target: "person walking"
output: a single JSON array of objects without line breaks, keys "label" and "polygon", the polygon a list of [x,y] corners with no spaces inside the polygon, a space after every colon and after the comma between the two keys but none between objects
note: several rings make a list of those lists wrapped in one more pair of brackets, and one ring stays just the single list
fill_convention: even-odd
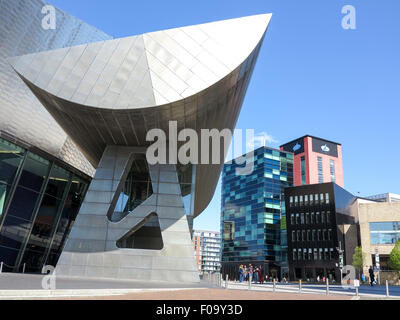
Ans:
[{"label": "person walking", "polygon": [[370,281],[370,285],[373,286],[374,284],[375,278],[374,271],[372,266],[371,265],[369,269]]},{"label": "person walking", "polygon": [[253,277],[253,267],[251,263],[249,266],[249,281],[252,281]]}]

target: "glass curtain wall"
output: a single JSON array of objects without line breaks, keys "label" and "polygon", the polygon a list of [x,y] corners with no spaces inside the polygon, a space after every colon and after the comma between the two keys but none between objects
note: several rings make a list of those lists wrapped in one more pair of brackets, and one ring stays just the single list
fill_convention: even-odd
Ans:
[{"label": "glass curtain wall", "polygon": [[[60,236],[59,231],[61,217],[67,204],[68,196],[72,190],[73,182],[79,180],[72,173],[51,161],[5,140],[0,138],[0,259],[3,263],[3,270],[18,272],[24,270],[28,272],[40,272],[42,268],[47,262],[50,250],[55,245],[54,240],[56,236]],[[81,179],[81,187],[79,204],[76,209],[76,216],[89,181]],[[51,264],[55,264],[59,257],[53,255]],[[57,252],[61,252],[63,243],[59,242]],[[67,230],[63,230],[65,236]]]}]

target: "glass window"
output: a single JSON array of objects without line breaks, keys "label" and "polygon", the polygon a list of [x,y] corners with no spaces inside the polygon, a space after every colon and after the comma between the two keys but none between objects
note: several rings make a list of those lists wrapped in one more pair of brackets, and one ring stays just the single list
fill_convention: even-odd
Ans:
[{"label": "glass window", "polygon": [[293,249],[293,260],[296,261],[297,259],[297,250],[295,249]]},{"label": "glass window", "polygon": [[326,223],[329,224],[330,224],[330,211],[327,211],[326,214]]},{"label": "glass window", "polygon": [[324,225],[325,222],[325,212],[321,212],[321,220]]},{"label": "glass window", "polygon": [[312,241],[315,241],[316,237],[316,230],[313,229],[312,232]]},{"label": "glass window", "polygon": [[306,224],[310,224],[310,214],[308,213],[306,213]]},{"label": "glass window", "polygon": [[1,217],[5,208],[6,202],[8,200],[10,192],[10,185],[8,185],[0,183],[0,220],[1,222]]},{"label": "glass window", "polygon": [[300,194],[299,199],[300,205],[304,204],[303,203],[303,196],[301,195]]},{"label": "glass window", "polygon": [[308,202],[308,195],[305,195],[304,198],[305,203],[307,206]]},{"label": "glass window", "polygon": [[310,194],[310,205],[314,204],[313,203],[313,194]]},{"label": "glass window", "polygon": [[66,170],[56,165],[54,165],[50,173],[49,180],[46,189],[45,193],[54,197],[61,199],[63,195],[65,189],[67,185],[70,178],[70,173]]},{"label": "glass window", "polygon": [[295,223],[294,218],[294,214],[291,214],[290,217],[291,221],[290,219],[291,223],[291,225],[294,225]]},{"label": "glass window", "polygon": [[319,198],[318,194],[315,194],[315,201],[318,202],[319,202]]},{"label": "glass window", "polygon": [[317,240],[320,241],[321,241],[321,237],[322,239],[321,234],[321,229],[318,229],[317,236]]},{"label": "glass window", "polygon": [[297,230],[297,241],[300,241],[300,230]]},{"label": "glass window", "polygon": [[330,202],[329,197],[329,193],[325,193],[325,196],[326,204],[329,204]]},{"label": "glass window", "polygon": [[40,191],[49,171],[50,165],[49,161],[29,152],[27,158],[23,167],[23,170],[19,181],[19,185],[30,189],[38,192]]},{"label": "glass window", "polygon": [[331,182],[335,182],[335,165],[334,160],[331,159],[330,162],[330,174]]},{"label": "glass window", "polygon": [[300,217],[299,213],[296,213],[296,224],[300,224]]},{"label": "glass window", "polygon": [[332,229],[329,229],[328,232],[328,240],[332,240]]},{"label": "glass window", "polygon": [[306,240],[305,235],[305,230],[302,230],[302,241],[305,241]]},{"label": "glass window", "polygon": [[301,179],[302,185],[305,185],[306,183],[306,169],[305,158],[303,155],[301,158]]},{"label": "glass window", "polygon": [[311,231],[309,230],[307,230],[307,241],[310,241],[311,239]]},{"label": "glass window", "polygon": [[304,213],[301,213],[301,224],[304,224],[305,220],[304,219]]},{"label": "glass window", "polygon": [[400,240],[400,222],[394,221],[396,222],[372,222],[369,224],[370,228],[370,238],[371,244],[393,244]]},{"label": "glass window", "polygon": [[316,212],[316,222],[314,223],[319,224],[320,222],[320,213],[318,212]]},{"label": "glass window", "polygon": [[22,162],[25,151],[21,148],[7,141],[0,138],[0,183],[7,184],[12,184],[14,180],[17,171],[19,167]]},{"label": "glass window", "polygon": [[294,229],[292,232],[292,242],[295,242],[296,238],[296,235]]},{"label": "glass window", "polygon": [[61,253],[63,247],[67,236],[72,228],[74,222],[86,192],[87,188],[87,183],[78,177],[74,176],[72,179],[70,188],[67,195],[61,214],[51,247],[50,254],[46,264],[55,266],[57,262],[58,258]]},{"label": "glass window", "polygon": [[7,215],[11,215],[28,221],[32,220],[35,207],[37,202],[39,198],[39,193],[26,189],[22,187],[17,187],[17,188],[10,204]]},{"label": "glass window", "polygon": [[314,217],[314,212],[312,212],[311,215],[311,224],[314,224],[315,222],[315,218],[314,220],[315,215]]},{"label": "glass window", "polygon": [[0,245],[3,247],[7,247],[16,249],[20,248],[29,230],[30,223],[26,221],[10,215],[6,215],[4,223],[0,235]]},{"label": "glass window", "polygon": [[319,183],[323,183],[323,170],[322,157],[319,157],[318,155],[317,159],[318,165],[317,163],[318,167],[318,181]]},{"label": "glass window", "polygon": [[317,248],[314,248],[313,250],[314,256],[314,260],[318,260],[318,257]]}]

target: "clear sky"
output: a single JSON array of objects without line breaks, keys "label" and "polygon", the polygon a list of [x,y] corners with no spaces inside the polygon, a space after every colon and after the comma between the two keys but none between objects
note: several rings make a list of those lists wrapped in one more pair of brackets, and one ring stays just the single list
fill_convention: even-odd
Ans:
[{"label": "clear sky", "polygon": [[[165,29],[263,13],[274,13],[236,127],[242,129],[250,128],[267,136],[268,146],[274,147],[304,135],[309,134],[342,143],[345,188],[356,195],[364,196],[379,193],[389,192],[400,193],[400,0],[302,0],[205,0],[197,1],[155,0],[149,1],[127,0],[48,0],[54,5],[117,38]],[[195,219],[194,227],[198,229],[219,230],[220,204],[220,183],[214,197],[205,212]],[[343,16],[341,10],[344,5],[353,5],[356,10],[356,30],[343,30],[341,23]]]}]

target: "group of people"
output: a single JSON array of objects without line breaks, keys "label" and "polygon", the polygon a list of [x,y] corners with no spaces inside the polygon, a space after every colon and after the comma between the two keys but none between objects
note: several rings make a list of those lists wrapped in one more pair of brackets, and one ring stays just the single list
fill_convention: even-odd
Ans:
[{"label": "group of people", "polygon": [[239,280],[240,282],[252,280],[250,281],[254,282],[264,283],[264,275],[265,277],[264,269],[260,266],[254,266],[250,263],[249,266],[244,265],[240,265],[239,268]]}]

